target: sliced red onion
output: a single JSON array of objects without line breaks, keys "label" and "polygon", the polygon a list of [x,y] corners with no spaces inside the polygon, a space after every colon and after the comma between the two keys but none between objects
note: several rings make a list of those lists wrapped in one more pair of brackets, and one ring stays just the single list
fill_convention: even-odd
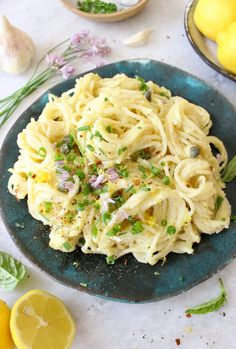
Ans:
[{"label": "sliced red onion", "polygon": [[119,178],[119,176],[117,172],[116,168],[109,168],[106,172],[108,175],[109,181],[114,182]]}]

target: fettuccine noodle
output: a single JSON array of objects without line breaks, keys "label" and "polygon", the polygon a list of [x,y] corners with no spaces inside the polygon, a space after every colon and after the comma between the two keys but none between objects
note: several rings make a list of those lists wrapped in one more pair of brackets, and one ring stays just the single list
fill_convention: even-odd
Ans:
[{"label": "fettuccine noodle", "polygon": [[[223,190],[224,185],[219,173],[227,164],[227,153],[222,142],[217,138],[208,134],[212,124],[208,111],[199,106],[195,105],[180,97],[172,97],[170,91],[150,81],[146,83],[140,78],[130,78],[122,74],[103,79],[95,74],[88,74],[78,80],[74,88],[58,97],[49,94],[49,100],[38,120],[32,119],[25,129],[18,135],[19,157],[14,166],[9,182],[9,190],[18,200],[27,197],[29,212],[36,219],[50,226],[50,247],[69,253],[79,246],[84,253],[95,253],[107,255],[107,263],[113,264],[114,260],[130,252],[140,262],[153,265],[160,259],[165,259],[170,252],[193,254],[193,244],[200,242],[201,233],[211,234],[220,232],[229,227],[231,208]],[[217,157],[213,156],[211,144],[218,150]]]}]

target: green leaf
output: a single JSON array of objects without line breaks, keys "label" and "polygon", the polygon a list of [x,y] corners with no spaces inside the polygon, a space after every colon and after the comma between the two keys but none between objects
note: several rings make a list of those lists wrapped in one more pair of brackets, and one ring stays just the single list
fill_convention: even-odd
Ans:
[{"label": "green leaf", "polygon": [[215,311],[219,310],[227,301],[227,296],[226,292],[222,279],[219,279],[221,293],[220,294],[217,298],[210,301],[197,306],[193,308],[188,309],[184,312],[187,314],[204,314]]},{"label": "green leaf", "polygon": [[223,174],[222,180],[225,182],[231,182],[236,176],[236,156],[234,156],[232,160],[229,162],[224,171]]},{"label": "green leaf", "polygon": [[0,285],[4,290],[9,291],[13,290],[24,277],[25,277],[26,273],[26,269],[22,264],[22,263],[11,256],[3,252],[0,252]]}]

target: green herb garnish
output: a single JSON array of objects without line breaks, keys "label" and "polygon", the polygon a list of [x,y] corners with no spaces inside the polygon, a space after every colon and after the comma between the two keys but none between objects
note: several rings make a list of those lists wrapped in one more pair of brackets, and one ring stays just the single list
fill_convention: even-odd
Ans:
[{"label": "green herb garnish", "polygon": [[219,195],[220,196],[217,196],[215,204],[215,211],[217,212],[221,206],[223,201],[224,201],[224,198],[223,197]]},{"label": "green herb garnish", "polygon": [[76,171],[76,175],[81,179],[79,180],[84,180],[85,179],[85,175],[84,171],[83,171],[79,169]]},{"label": "green herb garnish", "polygon": [[62,246],[66,249],[64,250],[69,251],[71,248],[71,244],[67,241],[62,244]]},{"label": "green herb garnish", "polygon": [[87,149],[88,149],[92,152],[96,151],[95,150],[95,148],[90,144],[88,144],[86,145]]},{"label": "green herb garnish", "polygon": [[82,1],[77,1],[77,5],[79,9],[80,10],[84,12],[98,14],[106,14],[110,13],[117,12],[117,5],[114,3],[110,3],[112,2],[107,3],[103,1],[99,0],[84,0]]},{"label": "green herb garnish", "polygon": [[137,222],[133,223],[131,231],[132,234],[135,235],[140,233],[143,232],[144,228],[141,222],[139,221],[135,221]]},{"label": "green herb garnish", "polygon": [[215,311],[219,310],[227,301],[227,296],[226,291],[222,280],[220,277],[219,281],[220,285],[220,289],[221,293],[220,294],[217,298],[210,301],[197,306],[186,310],[185,313],[188,314],[204,314]]},{"label": "green herb garnish", "polygon": [[105,212],[102,216],[102,220],[105,225],[107,224],[107,220],[110,220],[111,218],[111,214],[109,212]]},{"label": "green herb garnish", "polygon": [[71,153],[68,154],[66,158],[67,161],[72,162],[76,159],[77,156],[76,153],[71,152]]},{"label": "green herb garnish", "polygon": [[93,236],[96,237],[97,237],[98,231],[98,229],[95,225],[93,226],[91,231]]},{"label": "green herb garnish", "polygon": [[118,149],[118,155],[120,155],[128,149],[125,145],[124,147]]},{"label": "green herb garnish", "polygon": [[126,166],[123,166],[119,165],[118,168],[119,171],[118,172],[119,175],[126,178],[129,176],[129,173]]},{"label": "green herb garnish", "polygon": [[168,233],[166,234],[173,235],[176,233],[176,228],[174,226],[170,225],[169,227],[168,225],[166,232]]},{"label": "green herb garnish", "polygon": [[113,256],[107,256],[106,259],[107,264],[113,265],[115,262],[115,257]]},{"label": "green herb garnish", "polygon": [[148,88],[147,84],[146,84],[144,79],[142,77],[136,76],[135,77],[139,82],[140,80],[140,91],[147,91],[148,89]]},{"label": "green herb garnish", "polygon": [[112,133],[113,131],[112,125],[108,125],[106,128],[106,130],[108,133]]},{"label": "green herb garnish", "polygon": [[232,160],[229,162],[224,171],[223,174],[222,180],[225,182],[231,182],[236,176],[236,156],[234,156]]},{"label": "green herb garnish", "polygon": [[131,192],[134,187],[134,185],[130,185],[126,190],[126,193],[130,192],[130,190]]},{"label": "green herb garnish", "polygon": [[113,226],[111,230],[107,232],[106,236],[107,235],[108,236],[112,236],[110,237],[115,236],[119,231],[120,233],[121,227],[121,226],[122,225],[118,224],[114,226]]},{"label": "green herb garnish", "polygon": [[90,131],[90,127],[88,126],[81,126],[83,127],[79,127],[78,130],[79,131]]},{"label": "green herb garnish", "polygon": [[44,205],[46,213],[50,213],[50,212],[52,209],[52,202],[44,202]]},{"label": "green herb garnish", "polygon": [[234,216],[231,216],[231,220],[232,222],[236,222],[236,215],[232,215]]},{"label": "green herb garnish", "polygon": [[150,168],[151,174],[152,172],[153,177],[160,176],[161,174],[161,170],[151,164]]},{"label": "green herb garnish", "polygon": [[141,165],[139,165],[138,168],[142,174],[142,178],[145,179],[147,178],[146,171],[145,167]]},{"label": "green herb garnish", "polygon": [[54,160],[56,161],[60,161],[65,159],[65,158],[64,154],[56,154]]},{"label": "green herb garnish", "polygon": [[10,255],[3,252],[0,252],[0,286],[6,291],[12,291],[25,276],[26,274],[26,269],[22,264],[22,263],[14,258]]},{"label": "green herb garnish", "polygon": [[165,175],[162,180],[164,185],[169,185],[170,183],[170,177]]},{"label": "green herb garnish", "polygon": [[44,147],[40,147],[37,154],[41,157],[44,158],[46,157],[47,152],[45,148]]}]

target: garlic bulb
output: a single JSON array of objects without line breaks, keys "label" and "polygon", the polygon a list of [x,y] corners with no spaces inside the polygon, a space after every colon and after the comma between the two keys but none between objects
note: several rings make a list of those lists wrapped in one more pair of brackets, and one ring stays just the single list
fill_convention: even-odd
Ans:
[{"label": "garlic bulb", "polygon": [[25,33],[19,29],[11,25],[11,24],[5,16],[2,16],[0,23],[0,71],[2,71],[14,74],[19,74],[25,71],[28,67],[33,56],[35,50],[33,42],[29,36]]},{"label": "garlic bulb", "polygon": [[138,33],[133,36],[130,37],[123,42],[124,44],[124,45],[133,47],[137,46],[141,46],[145,45],[148,42],[149,38],[150,35],[152,31],[150,30],[145,30]]}]

